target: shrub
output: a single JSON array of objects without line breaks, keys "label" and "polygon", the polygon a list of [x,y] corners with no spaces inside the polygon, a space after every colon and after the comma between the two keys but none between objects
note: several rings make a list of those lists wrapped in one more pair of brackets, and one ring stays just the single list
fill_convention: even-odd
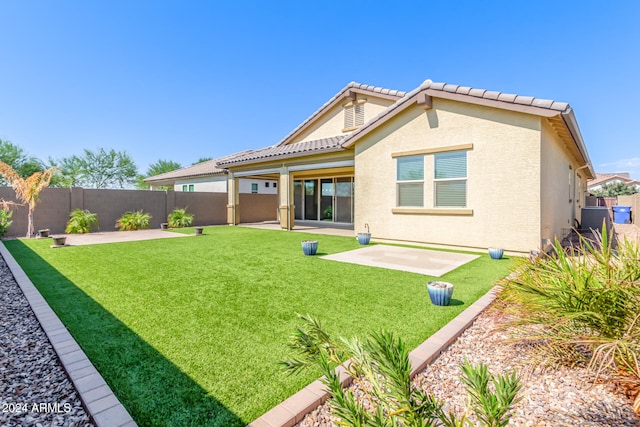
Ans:
[{"label": "shrub", "polygon": [[115,225],[120,231],[129,231],[149,228],[150,224],[151,215],[140,210],[138,211],[131,211],[127,212],[120,217],[117,221]]},{"label": "shrub", "polygon": [[0,207],[0,238],[4,236],[11,225],[13,220],[11,220],[13,213],[7,206],[3,206],[5,207]]},{"label": "shrub", "polygon": [[[640,386],[640,310],[640,252],[638,244],[628,239],[621,241],[615,251],[613,241],[603,224],[602,233],[596,233],[595,243],[581,237],[581,246],[564,251],[559,242],[555,242],[555,256],[545,256],[523,263],[516,275],[506,281],[500,299],[505,307],[509,306],[523,314],[519,325],[536,325],[536,327],[525,326],[518,329],[520,339],[529,341],[537,347],[539,363],[578,363],[582,357],[597,375],[605,369],[625,374],[630,382]],[[639,394],[635,405],[640,403]]]},{"label": "shrub", "polygon": [[[323,381],[332,396],[328,401],[334,413],[345,425],[358,426],[428,426],[443,425],[448,427],[472,425],[466,414],[459,418],[451,412],[445,413],[443,409],[444,403],[414,387],[411,380],[411,365],[409,361],[409,352],[401,340],[388,333],[375,333],[364,339],[334,340],[323,329],[319,321],[308,316],[300,316],[306,322],[294,335],[290,347],[299,354],[280,363],[290,373],[296,373],[310,366],[317,366],[324,376]],[[511,408],[518,400],[517,395],[521,387],[519,378],[515,372],[495,376],[489,373],[485,364],[473,366],[464,360],[461,378],[467,389],[471,408],[479,419],[488,426],[506,426],[511,416]],[[345,365],[348,374],[357,382],[364,380],[368,381],[367,398],[373,410],[367,410],[364,402],[356,400],[352,392],[342,388],[339,375],[334,368],[347,359],[351,362]],[[488,386],[490,382],[494,385],[492,391]]]},{"label": "shrub", "polygon": [[169,227],[174,228],[190,227],[192,224],[194,219],[194,215],[186,212],[186,207],[184,208],[177,208],[172,211],[168,216],[168,223]]},{"label": "shrub", "polygon": [[79,234],[90,233],[93,227],[99,229],[99,225],[98,218],[97,214],[91,212],[87,210],[76,209],[70,213],[70,218],[65,229],[65,233]]}]

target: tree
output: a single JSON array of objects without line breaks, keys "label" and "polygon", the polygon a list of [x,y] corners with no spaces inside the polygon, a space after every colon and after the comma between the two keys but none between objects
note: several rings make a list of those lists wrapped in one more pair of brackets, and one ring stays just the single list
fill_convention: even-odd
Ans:
[{"label": "tree", "polygon": [[103,148],[99,148],[97,152],[86,149],[84,151],[84,157],[80,158],[80,163],[82,167],[81,180],[84,185],[91,188],[109,188],[116,187],[123,188],[127,185],[134,183],[137,173],[137,168],[131,157],[124,151],[118,152],[113,149],[107,151]]},{"label": "tree", "polygon": [[10,184],[13,188],[19,201],[28,205],[28,227],[26,237],[30,237],[34,234],[33,213],[41,191],[48,186],[55,172],[55,168],[50,168],[44,171],[35,172],[27,178],[23,178],[9,164],[0,161],[0,173]]},{"label": "tree", "polygon": [[600,189],[592,191],[595,196],[610,197],[621,195],[630,195],[638,193],[638,189],[636,186],[632,185],[625,184],[624,182],[613,182],[611,183],[607,183],[602,185]]},{"label": "tree", "polygon": [[181,164],[174,161],[161,159],[156,162],[149,165],[146,175],[138,175],[136,184],[137,188],[142,189],[148,189],[150,185],[143,180],[147,178],[176,170],[182,168]]},{"label": "tree", "polygon": [[89,188],[123,188],[135,183],[137,174],[137,167],[131,157],[124,151],[107,150],[99,148],[95,151],[85,149],[82,156],[74,156],[51,162],[61,169],[54,182],[56,186],[64,187],[79,186]]},{"label": "tree", "polygon": [[57,170],[52,179],[50,186],[54,187],[65,188],[76,187],[81,186],[82,170],[83,165],[81,160],[79,157],[74,155],[57,161],[50,158],[49,161],[49,167],[56,167]]},{"label": "tree", "polygon": [[213,160],[213,158],[211,157],[201,157],[195,162],[191,164],[194,165],[208,161]]},{"label": "tree", "polygon": [[[20,177],[25,178],[31,176],[34,172],[42,171],[44,167],[41,161],[34,157],[27,155],[24,150],[9,141],[0,139],[0,160],[10,166]],[[8,184],[5,179],[0,179],[0,184],[4,185]]]}]

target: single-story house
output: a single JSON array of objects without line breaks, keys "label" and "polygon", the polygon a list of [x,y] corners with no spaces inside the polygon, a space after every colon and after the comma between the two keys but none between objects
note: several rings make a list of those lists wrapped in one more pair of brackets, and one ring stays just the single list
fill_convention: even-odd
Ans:
[{"label": "single-story house", "polygon": [[298,221],[318,221],[353,224],[355,233],[370,230],[373,239],[424,243],[443,247],[474,248],[500,247],[511,251],[524,252],[542,248],[568,233],[580,218],[588,183],[595,175],[572,108],[566,103],[449,84],[427,80],[412,91],[406,92],[356,83],[348,84],[275,145],[232,155],[215,162],[228,181],[227,219],[230,225],[238,225],[241,209],[251,209],[238,203],[243,179],[271,180],[278,183],[279,219],[282,229],[293,229]]},{"label": "single-story house", "polygon": [[587,190],[590,192],[596,191],[602,189],[603,185],[606,185],[618,183],[622,183],[626,185],[635,187],[636,189],[640,190],[640,181],[634,180],[630,178],[630,174],[626,172],[619,172],[617,173],[606,174],[600,173],[596,173],[596,177],[588,182]]},{"label": "single-story house", "polygon": [[587,181],[595,176],[574,112],[567,103],[427,81],[408,93],[355,83],[347,85],[276,145],[235,155],[217,163],[228,171],[229,186],[228,223],[237,225],[241,206],[238,202],[239,178],[260,177],[279,180],[280,223],[283,229],[292,229],[299,220],[353,223],[356,232],[369,228],[373,238],[465,248],[485,248],[493,246],[520,252],[542,248],[570,231],[580,217],[585,198]]},{"label": "single-story house", "polygon": [[[228,182],[228,170],[223,168],[218,167],[218,162],[229,158],[232,156],[227,156],[222,158],[206,161],[162,174],[147,178],[143,180],[149,184],[151,190],[155,190],[159,187],[173,187],[174,191],[193,192],[215,192],[226,193]],[[279,181],[261,178],[256,178],[252,179],[239,179],[239,189],[240,193],[266,194],[278,194],[277,187]],[[244,154],[248,152],[237,153]]]}]

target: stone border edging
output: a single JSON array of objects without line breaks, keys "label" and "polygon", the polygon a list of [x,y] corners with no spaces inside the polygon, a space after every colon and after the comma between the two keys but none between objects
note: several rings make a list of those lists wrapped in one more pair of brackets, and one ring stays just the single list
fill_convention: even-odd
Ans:
[{"label": "stone border edging", "polygon": [[30,306],[51,344],[68,376],[71,380],[87,413],[96,426],[136,427],[137,425],[130,415],[116,397],[103,378],[68,331],[11,254],[2,242],[0,246],[0,252],[18,285],[25,296]]},{"label": "stone border edging", "polygon": [[[411,379],[431,363],[455,341],[495,299],[501,286],[494,286],[493,288],[448,323],[416,348],[408,355],[412,367]],[[309,413],[325,402],[330,395],[325,391],[325,386],[320,380],[316,380],[298,392],[270,410],[249,424],[248,427],[290,427],[301,421],[305,415]],[[346,370],[341,366],[338,368],[342,385],[346,387],[350,384],[352,379],[346,372]]]}]

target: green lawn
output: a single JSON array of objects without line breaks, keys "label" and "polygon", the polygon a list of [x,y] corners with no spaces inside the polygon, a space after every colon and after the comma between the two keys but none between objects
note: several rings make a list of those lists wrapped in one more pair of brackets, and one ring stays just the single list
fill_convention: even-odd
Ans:
[{"label": "green lawn", "polygon": [[287,376],[277,362],[289,354],[287,343],[299,322],[295,313],[310,314],[321,319],[329,330],[344,336],[363,335],[370,331],[387,329],[402,337],[412,349],[489,290],[495,280],[506,275],[513,265],[511,260],[492,261],[486,254],[441,278],[456,284],[453,305],[446,307],[431,306],[425,286],[431,278],[422,275],[342,263],[302,255],[300,240],[318,238],[320,255],[358,248],[356,239],[234,227],[213,227],[205,229],[206,236],[50,249],[50,239],[8,240],[5,244],[140,425],[203,426],[243,426],[318,377],[315,371],[302,376]]}]

